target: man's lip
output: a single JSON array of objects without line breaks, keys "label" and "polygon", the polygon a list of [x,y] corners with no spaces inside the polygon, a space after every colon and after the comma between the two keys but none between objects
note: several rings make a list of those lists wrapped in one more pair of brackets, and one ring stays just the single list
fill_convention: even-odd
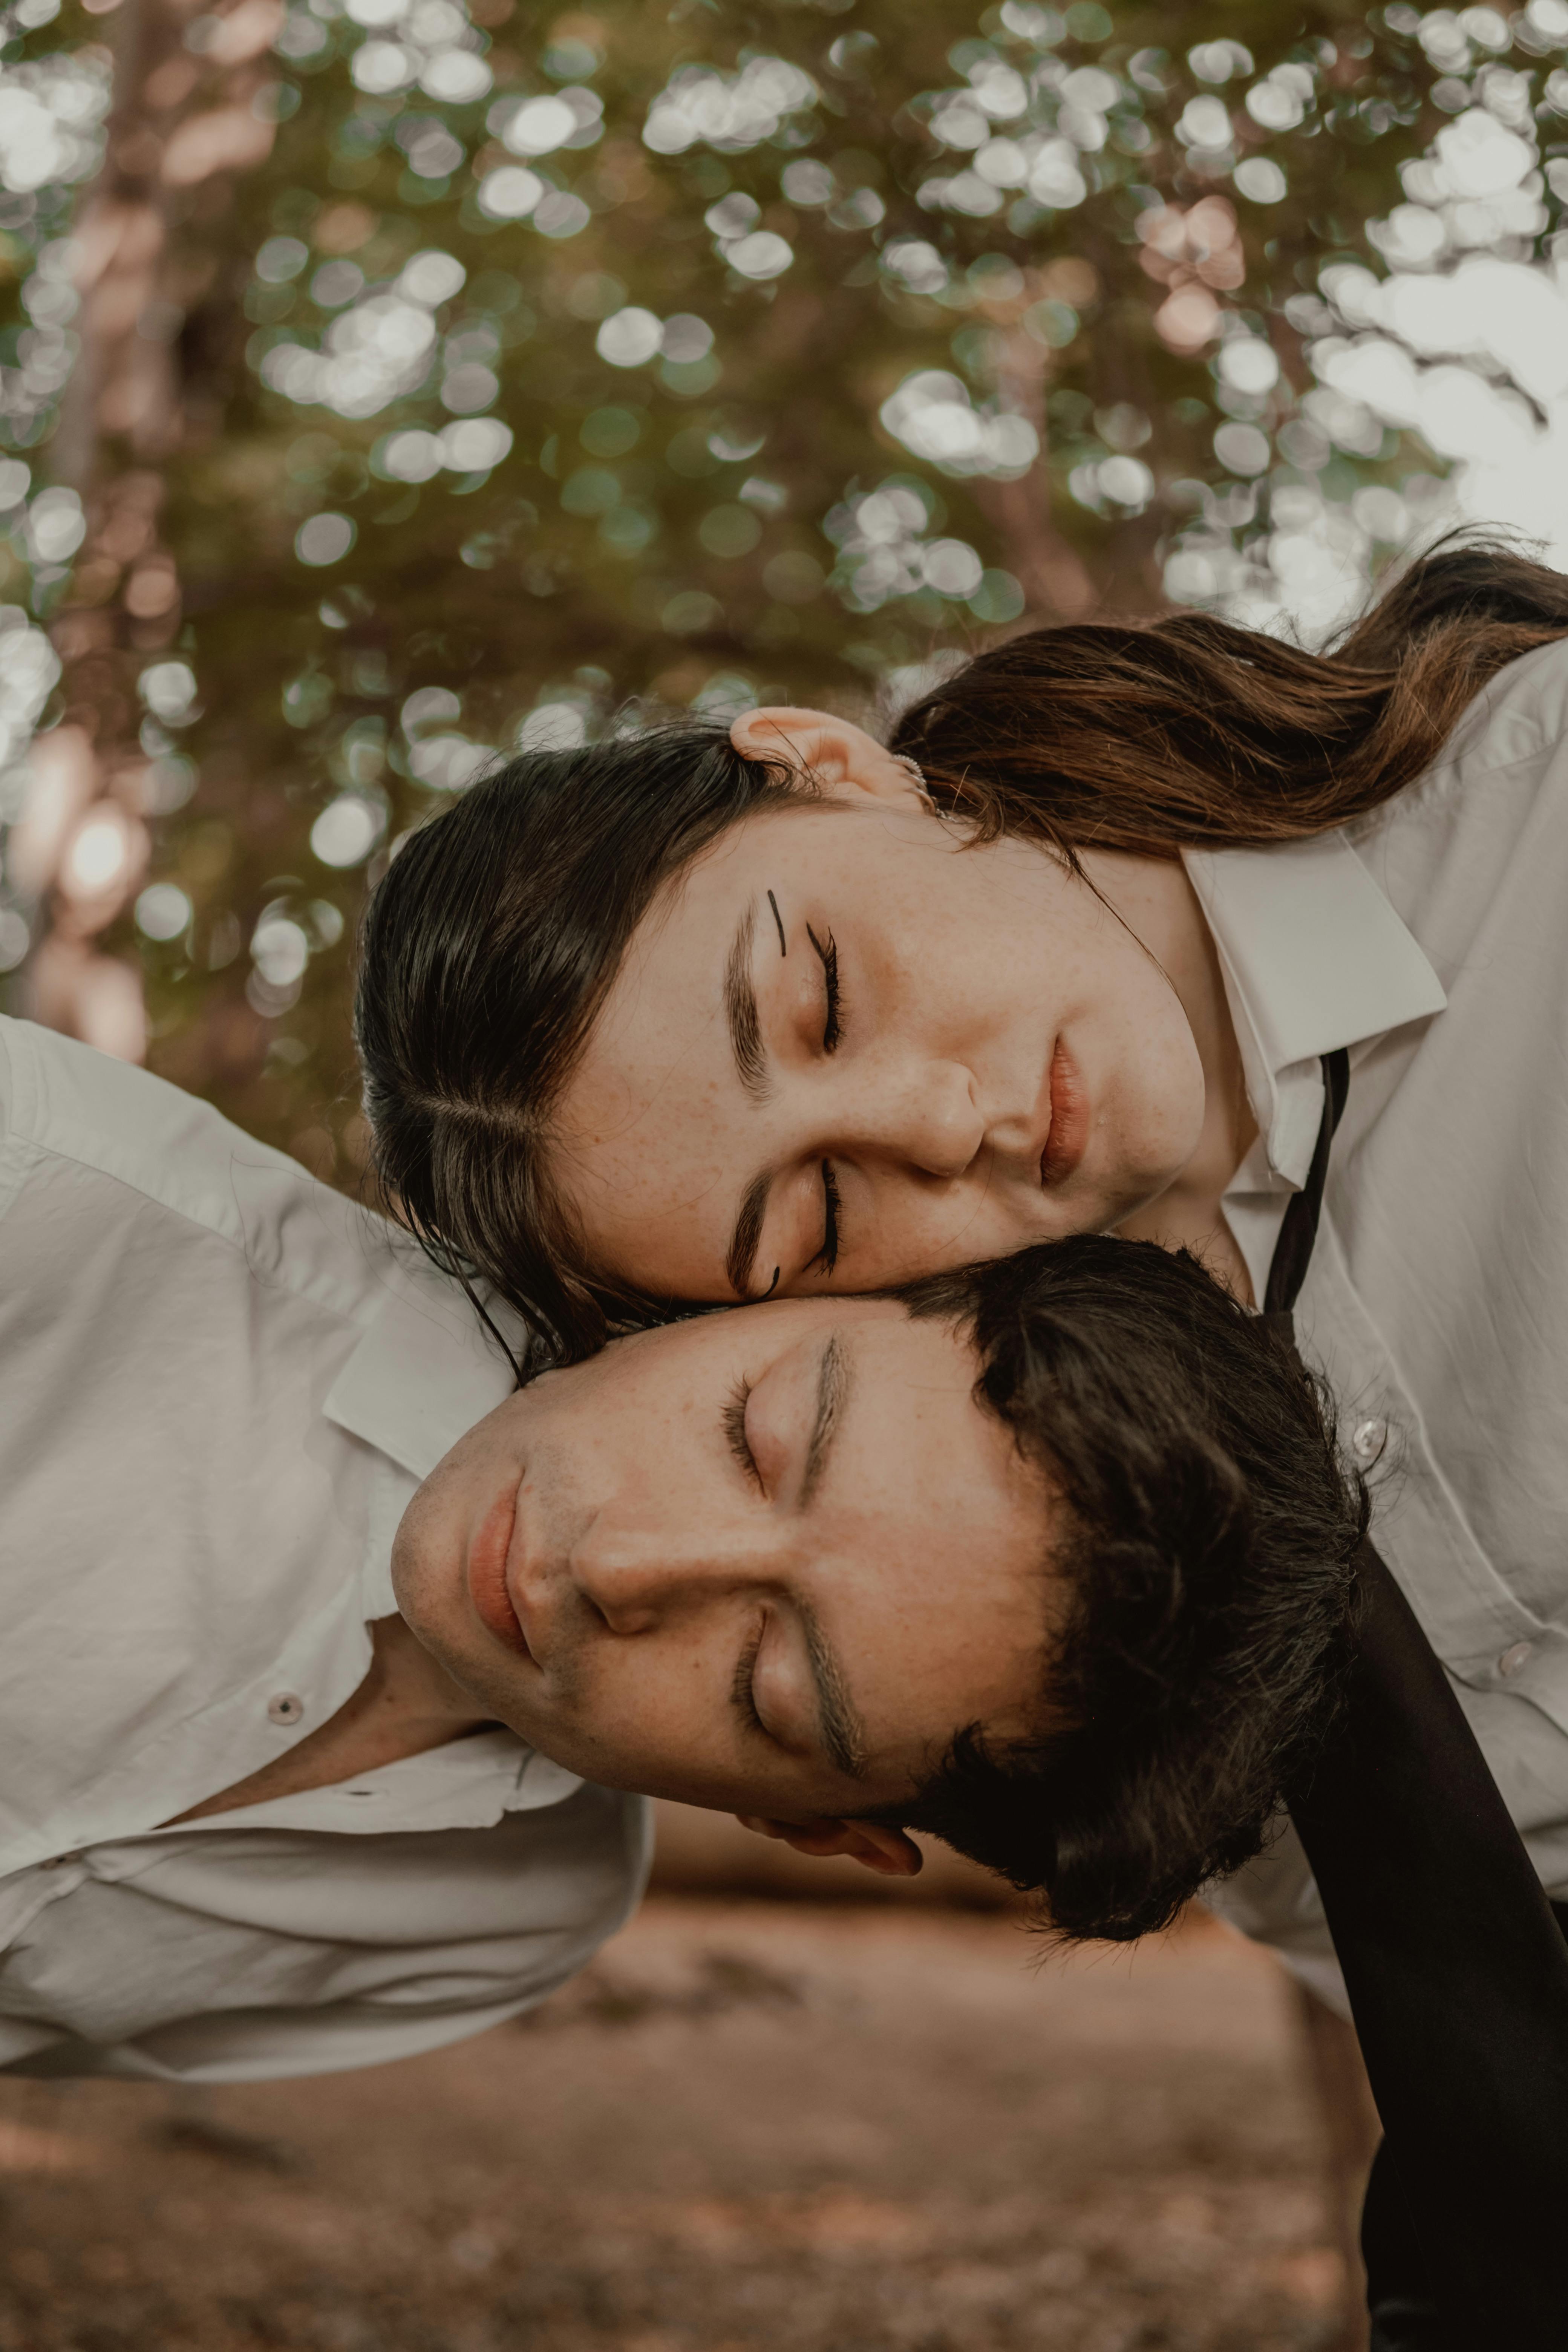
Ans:
[{"label": "man's lip", "polygon": [[468,1547],[466,1569],[469,1595],[477,1614],[489,1631],[508,1648],[522,1655],[531,1655],[524,1630],[511,1599],[507,1569],[520,1510],[521,1475],[514,1475],[482,1520]]},{"label": "man's lip", "polygon": [[1087,1146],[1089,1126],[1088,1097],[1078,1067],[1061,1038],[1057,1039],[1049,1072],[1050,1125],[1039,1163],[1042,1186],[1049,1190],[1066,1181],[1079,1166]]}]

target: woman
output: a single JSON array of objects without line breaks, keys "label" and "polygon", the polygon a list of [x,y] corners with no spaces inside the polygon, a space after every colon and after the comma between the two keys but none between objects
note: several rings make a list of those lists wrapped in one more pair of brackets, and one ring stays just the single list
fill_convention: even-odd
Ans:
[{"label": "woman", "polygon": [[[1267,1068],[1269,1044],[1238,1007],[1226,927],[1248,924],[1255,885],[1339,863],[1352,901],[1332,919],[1353,929],[1373,901],[1333,837],[1348,821],[1374,857],[1388,821],[1422,834],[1408,785],[1430,764],[1475,692],[1510,660],[1568,631],[1568,583],[1515,556],[1452,549],[1418,564],[1332,656],[1315,656],[1205,617],[1035,632],[984,655],[904,718],[891,751],[824,714],[754,710],[723,736],[692,726],[514,761],[410,842],[377,895],[367,927],[358,1025],[380,1170],[419,1227],[464,1252],[574,1353],[650,1304],[875,1286],[1075,1230],[1108,1227],[1205,1243],[1245,1291],[1315,1131],[1317,1096]],[[1297,976],[1324,1013],[1290,1060],[1357,1035],[1333,948]],[[1380,1015],[1435,1013],[1442,992],[1413,952]],[[1323,847],[1264,863],[1223,853],[1317,840]]]}]

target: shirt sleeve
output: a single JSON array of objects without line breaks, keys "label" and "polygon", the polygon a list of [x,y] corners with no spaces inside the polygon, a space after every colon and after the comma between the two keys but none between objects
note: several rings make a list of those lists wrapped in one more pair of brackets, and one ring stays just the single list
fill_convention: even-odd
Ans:
[{"label": "shirt sleeve", "polygon": [[556,1987],[545,1984],[492,2000],[407,2015],[367,2000],[310,2011],[213,2011],[114,2044],[37,2032],[29,2053],[0,2063],[0,2076],[58,2079],[105,2078],[195,2085],[301,2078],[386,2063],[447,2046],[510,2020],[545,1998]]},{"label": "shirt sleeve", "polygon": [[35,1910],[0,1960],[0,2073],[46,2077],[86,2075],[196,2084],[312,2076],[420,2054],[487,2030],[537,2004],[581,1969],[637,1908],[651,1858],[650,1809],[643,1799],[584,1784],[557,1803],[506,1815],[487,1828],[350,1834],[224,1828],[221,1821],[68,1857],[67,1892]]}]

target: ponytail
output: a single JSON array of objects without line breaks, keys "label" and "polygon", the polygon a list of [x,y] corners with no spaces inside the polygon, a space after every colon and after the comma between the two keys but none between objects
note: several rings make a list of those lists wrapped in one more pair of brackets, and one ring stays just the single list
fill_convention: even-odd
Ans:
[{"label": "ponytail", "polygon": [[915,760],[937,804],[972,819],[982,839],[1014,833],[1046,842],[1069,856],[1087,848],[1170,857],[1186,846],[1222,848],[1300,838],[1330,830],[1382,804],[1431,764],[1473,697],[1507,663],[1568,633],[1568,578],[1507,549],[1450,541],[1417,562],[1329,649],[1317,654],[1206,614],[1179,613],[1143,625],[1083,624],[1026,632],[984,653],[913,707],[900,722],[890,748]]}]

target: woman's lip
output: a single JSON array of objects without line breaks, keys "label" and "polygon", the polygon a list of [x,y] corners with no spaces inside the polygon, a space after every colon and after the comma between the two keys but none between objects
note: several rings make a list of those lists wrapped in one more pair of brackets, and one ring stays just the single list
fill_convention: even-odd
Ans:
[{"label": "woman's lip", "polygon": [[466,1568],[468,1591],[475,1611],[488,1630],[510,1649],[522,1655],[531,1655],[524,1631],[510,1596],[507,1574],[508,1560],[519,1514],[521,1475],[514,1475],[482,1521],[468,1548]]},{"label": "woman's lip", "polygon": [[1088,1099],[1077,1065],[1059,1037],[1054,1050],[1049,1075],[1051,1118],[1047,1140],[1039,1159],[1042,1187],[1052,1189],[1066,1181],[1079,1166],[1087,1146],[1089,1126]]}]

